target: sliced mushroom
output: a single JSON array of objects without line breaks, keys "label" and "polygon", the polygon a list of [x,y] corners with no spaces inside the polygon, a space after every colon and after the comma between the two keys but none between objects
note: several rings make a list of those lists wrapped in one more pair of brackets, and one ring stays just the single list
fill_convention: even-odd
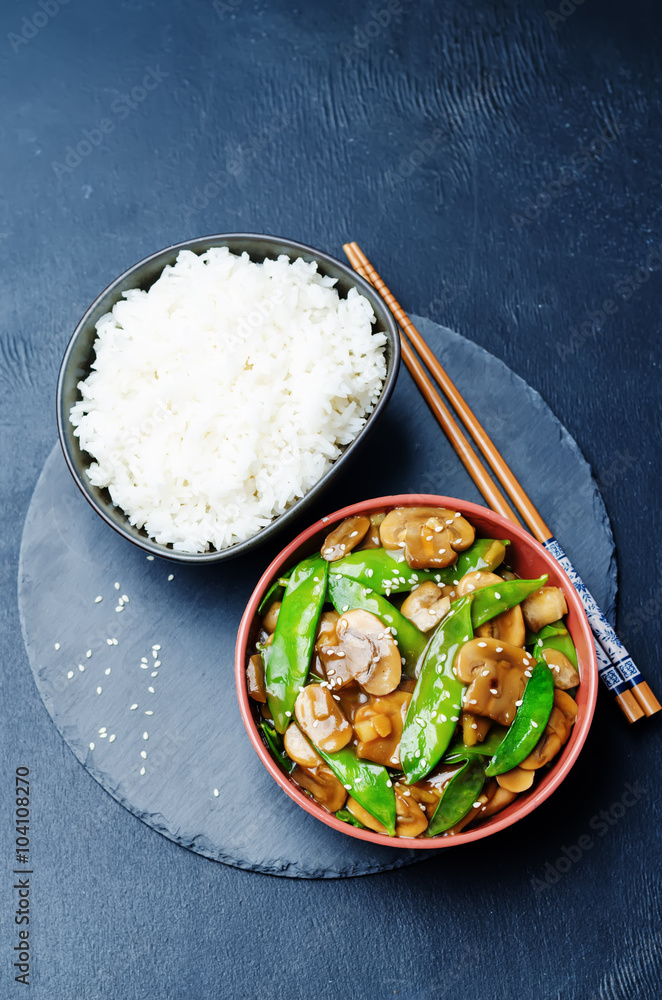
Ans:
[{"label": "sliced mushroom", "polygon": [[450,608],[450,597],[443,595],[441,588],[431,581],[426,581],[421,584],[406,597],[400,608],[402,614],[423,632],[427,632],[434,628],[448,612]]},{"label": "sliced mushroom", "polygon": [[483,741],[491,726],[491,719],[482,717],[467,711],[462,711],[460,717],[462,725],[462,733],[463,743],[467,746],[473,746]]},{"label": "sliced mushroom", "polygon": [[493,638],[471,640],[462,646],[455,660],[454,669],[459,679],[468,686],[463,703],[463,708],[473,714],[487,717],[503,725],[510,725],[514,719],[518,703],[522,697],[526,682],[525,671],[532,667],[534,660],[521,648]]},{"label": "sliced mushroom", "polygon": [[496,780],[500,787],[510,792],[515,794],[523,792],[529,789],[532,785],[535,777],[533,771],[524,769],[520,767],[516,767],[497,776]]},{"label": "sliced mushroom", "polygon": [[275,630],[281,605],[281,601],[274,601],[269,606],[262,620],[263,627],[268,633],[272,634]]},{"label": "sliced mushroom", "polygon": [[481,819],[487,818],[501,811],[511,804],[517,798],[517,794],[499,786],[495,779],[484,790],[488,797],[488,801],[481,811],[480,816]]},{"label": "sliced mushroom", "polygon": [[[523,646],[526,638],[526,631],[521,606],[517,605],[512,608],[503,612],[477,628],[476,634],[482,638],[489,637],[501,640],[516,646]],[[503,578],[494,573],[483,571],[475,571],[464,575],[457,586],[457,596],[463,596],[476,590],[489,586],[495,586],[503,583]]]},{"label": "sliced mushroom", "polygon": [[335,655],[345,660],[345,668],[368,694],[385,695],[394,690],[400,682],[402,665],[400,653],[396,642],[391,633],[375,615],[361,609],[354,609],[342,614],[336,626],[338,645]]},{"label": "sliced mushroom", "polygon": [[537,632],[546,625],[558,621],[569,611],[563,592],[560,588],[552,586],[545,586],[536,591],[522,602],[522,610],[526,624],[532,631]]},{"label": "sliced mushroom", "polygon": [[381,540],[379,531],[379,527],[385,517],[385,512],[370,515],[370,527],[361,544],[358,548],[362,550],[381,548]]},{"label": "sliced mushroom", "polygon": [[314,769],[323,763],[323,759],[318,755],[296,724],[293,723],[288,726],[283,738],[284,748],[289,758],[302,767],[310,769]]},{"label": "sliced mushroom", "polygon": [[341,749],[351,741],[353,734],[351,726],[327,687],[320,684],[309,684],[299,694],[295,703],[295,713],[297,721],[306,736],[317,746],[325,752],[335,752]]},{"label": "sliced mushroom", "polygon": [[395,793],[396,815],[396,823],[395,830],[396,836],[406,838],[414,838],[420,835],[428,826],[428,816],[412,793],[408,794],[402,785],[396,785],[394,789]]},{"label": "sliced mushroom", "polygon": [[247,689],[249,696],[255,701],[262,703],[266,703],[266,690],[263,660],[261,654],[254,654],[249,660],[246,671]]},{"label": "sliced mushroom", "polygon": [[411,568],[444,567],[455,561],[457,552],[466,549],[475,539],[475,530],[459,513],[444,508],[426,507],[403,507],[391,510],[384,519],[380,527],[380,535],[383,546],[388,549],[404,549],[405,559]]},{"label": "sliced mushroom", "polygon": [[297,765],[290,775],[297,785],[311,793],[315,800],[330,812],[334,813],[343,807],[347,798],[347,791],[329,767],[325,764],[321,764],[313,770]]},{"label": "sliced mushroom", "polygon": [[411,698],[411,694],[398,689],[382,697],[371,696],[366,704],[359,706],[353,714],[352,724],[358,740],[356,748],[357,756],[388,767],[400,767],[399,747],[405,718]]},{"label": "sliced mushroom", "polygon": [[321,554],[324,559],[331,562],[341,559],[360,544],[370,528],[370,521],[368,517],[359,515],[346,518],[332,530],[326,538],[321,549]]},{"label": "sliced mushroom", "polygon": [[563,690],[568,690],[578,686],[580,681],[579,674],[568,658],[560,651],[551,648],[543,649],[543,656],[551,670],[554,682],[554,687]]},{"label": "sliced mushroom", "polygon": [[555,689],[553,707],[542,737],[534,749],[525,760],[521,762],[520,767],[526,770],[535,770],[547,763],[560,751],[568,739],[577,714],[577,704],[566,692],[560,689]]},{"label": "sliced mushroom", "polygon": [[318,661],[321,668],[319,672],[335,690],[355,682],[354,678],[347,668],[346,653],[339,645],[339,640],[336,632],[336,628],[340,615],[335,611],[325,612],[321,615],[317,633],[314,662]]},{"label": "sliced mushroom", "polygon": [[365,808],[349,795],[346,802],[346,808],[359,822],[372,831],[383,834],[388,835],[388,832],[385,826],[371,815]]}]

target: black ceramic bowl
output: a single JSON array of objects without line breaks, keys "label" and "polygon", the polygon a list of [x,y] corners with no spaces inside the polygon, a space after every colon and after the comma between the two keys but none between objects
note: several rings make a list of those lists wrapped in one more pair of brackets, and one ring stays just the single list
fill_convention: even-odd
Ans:
[{"label": "black ceramic bowl", "polygon": [[[256,234],[219,234],[179,243],[157,252],[134,265],[112,282],[95,300],[77,325],[63,358],[57,386],[57,422],[60,441],[67,464],[78,487],[97,513],[122,536],[150,553],[183,563],[213,563],[231,558],[253,549],[274,536],[319,495],[339,472],[354,450],[360,446],[384,410],[394,388],[400,360],[399,333],[390,312],[377,292],[348,266],[322,252],[293,241]],[[70,408],[81,397],[76,385],[88,376],[94,356],[93,345],[96,338],[96,322],[121,299],[124,291],[134,288],[148,289],[158,278],[166,265],[174,263],[179,252],[184,249],[200,254],[215,246],[227,246],[232,253],[247,252],[251,259],[258,262],[281,255],[317,262],[320,273],[336,279],[336,287],[343,298],[353,286],[370,301],[377,318],[375,329],[385,334],[387,341],[385,349],[387,374],[380,398],[359,434],[327,472],[307,494],[253,537],[224,550],[190,554],[173,551],[171,546],[157,543],[144,531],[131,525],[123,511],[114,505],[107,490],[92,486],[85,472],[92,462],[92,457],[81,449],[69,419]]]}]

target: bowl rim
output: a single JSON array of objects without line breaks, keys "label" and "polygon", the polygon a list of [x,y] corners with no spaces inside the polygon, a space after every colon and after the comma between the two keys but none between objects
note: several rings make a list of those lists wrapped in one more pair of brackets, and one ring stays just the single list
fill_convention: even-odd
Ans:
[{"label": "bowl rim", "polygon": [[[394,391],[401,360],[399,331],[393,316],[374,287],[346,263],[309,245],[284,237],[252,233],[222,233],[199,237],[175,243],[154,252],[134,263],[115,278],[97,295],[78,322],[67,344],[59,369],[55,398],[58,439],[68,468],[79,490],[98,515],[122,537],[147,553],[181,564],[211,565],[235,558],[267,542],[311,504],[342,470],[345,457],[353,454],[355,448],[373,428],[383,413]],[[228,548],[201,553],[176,552],[148,537],[141,538],[114,520],[91,492],[86,477],[78,470],[68,436],[68,414],[64,414],[64,391],[69,365],[79,339],[87,330],[90,318],[105,298],[111,299],[122,285],[134,272],[185,250],[202,253],[214,246],[228,245],[229,241],[249,241],[265,244],[282,244],[292,250],[290,256],[304,253],[321,263],[341,270],[374,307],[376,302],[382,311],[391,358],[379,398],[359,432],[321,478],[298,500],[253,536]]]},{"label": "bowl rim", "polygon": [[[240,623],[235,651],[235,679],[241,715],[250,740],[261,761],[284,792],[307,812],[338,832],[371,843],[392,848],[432,850],[457,846],[486,838],[505,829],[524,818],[551,796],[573,767],[586,741],[593,717],[597,700],[598,668],[592,633],[580,598],[563,569],[543,546],[523,528],[486,507],[464,500],[432,494],[397,494],[362,501],[344,507],[320,519],[300,533],[275,557],[260,578],[248,602]],[[386,507],[420,505],[452,507],[471,519],[472,515],[488,519],[515,543],[530,547],[563,583],[568,609],[576,614],[576,626],[582,633],[589,654],[580,683],[586,693],[586,700],[580,711],[570,736],[556,764],[545,776],[534,791],[475,829],[449,837],[440,836],[416,839],[391,837],[344,823],[308,797],[276,764],[259,735],[253,719],[245,678],[247,646],[258,605],[267,588],[284,564],[311,538],[346,517]]]}]

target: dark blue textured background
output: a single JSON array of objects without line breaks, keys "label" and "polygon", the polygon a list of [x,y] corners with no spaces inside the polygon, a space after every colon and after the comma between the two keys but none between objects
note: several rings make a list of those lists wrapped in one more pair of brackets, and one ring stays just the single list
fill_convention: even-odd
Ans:
[{"label": "dark blue textured background", "polygon": [[[278,0],[119,2],[45,0],[47,23],[36,30],[22,20],[43,11],[36,0],[2,6],[2,266],[0,396],[3,460],[1,745],[3,910],[0,938],[0,998],[20,995],[12,979],[10,779],[20,763],[32,768],[34,809],[33,996],[57,1000],[97,998],[389,998],[537,996],[555,998],[658,998],[662,979],[659,882],[659,723],[626,727],[604,696],[583,758],[557,797],[528,822],[501,838],[394,873],[331,883],[287,882],[214,865],[169,843],[124,811],[85,773],[58,735],[36,693],[23,649],[15,599],[16,564],[22,524],[36,479],[54,440],[53,393],[58,362],[74,323],[100,288],[131,263],[162,245],[208,232],[251,230],[291,236],[338,254],[347,238],[359,241],[407,308],[454,327],[501,357],[545,397],[592,463],[613,522],[620,568],[619,623],[637,661],[661,690],[657,621],[662,604],[659,545],[651,531],[659,505],[660,422],[659,355],[661,273],[652,252],[662,247],[660,14],[654,2],[549,2],[566,20],[546,16],[546,0],[404,1],[388,25],[383,2],[292,5]],[[593,845],[551,886],[539,881],[585,835]],[[151,69],[157,86],[131,108],[120,97],[140,85]],[[646,791],[616,819],[626,782],[639,781]],[[66,149],[110,129],[78,164]],[[590,821],[604,809],[615,825]]]}]

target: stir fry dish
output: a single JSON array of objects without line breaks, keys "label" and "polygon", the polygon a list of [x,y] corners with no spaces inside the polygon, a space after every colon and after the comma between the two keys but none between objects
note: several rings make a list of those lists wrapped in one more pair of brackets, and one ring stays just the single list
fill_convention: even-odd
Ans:
[{"label": "stir fry dish", "polygon": [[510,542],[479,537],[467,519],[454,510],[435,507],[400,507],[368,516],[350,516],[332,529],[318,553],[304,559],[267,591],[258,610],[260,625],[245,675],[262,736],[274,760],[306,794],[343,822],[387,835],[407,838],[451,836],[498,813],[533,786],[537,771],[548,766],[567,741],[578,711],[574,695],[579,684],[577,653],[563,618],[568,610],[562,589],[547,585],[547,578],[522,580],[506,567]]}]

